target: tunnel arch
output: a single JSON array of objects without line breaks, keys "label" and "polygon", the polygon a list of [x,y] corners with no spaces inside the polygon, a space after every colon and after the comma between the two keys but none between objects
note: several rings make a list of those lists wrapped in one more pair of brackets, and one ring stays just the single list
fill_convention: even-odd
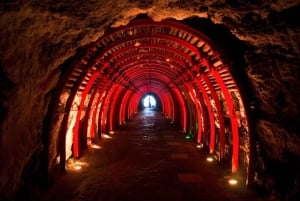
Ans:
[{"label": "tunnel arch", "polygon": [[[61,169],[65,169],[65,161],[70,157],[80,158],[81,143],[85,144],[89,137],[92,141],[101,140],[101,133],[108,133],[116,128],[134,116],[138,111],[141,99],[146,94],[154,94],[160,101],[161,109],[167,118],[179,125],[184,133],[193,136],[194,142],[209,147],[209,152],[216,155],[220,161],[225,160],[228,154],[231,161],[231,169],[233,173],[237,172],[242,162],[239,158],[240,152],[245,152],[247,161],[245,165],[248,170],[251,165],[250,157],[250,131],[247,104],[245,94],[240,92],[240,86],[244,84],[237,77],[229,56],[207,35],[187,25],[190,23],[181,22],[170,19],[159,22],[146,18],[132,20],[129,24],[108,30],[101,38],[85,47],[78,57],[68,64],[69,69],[63,74],[58,85],[50,106],[52,107],[48,115],[52,129],[48,135],[56,136],[57,152]],[[72,142],[66,142],[67,133],[72,136]],[[245,138],[244,144],[240,145],[241,137]],[[56,159],[49,159],[49,167]],[[245,133],[240,133],[242,125]],[[232,145],[227,139],[232,138]],[[73,148],[68,151],[66,147]]]}]

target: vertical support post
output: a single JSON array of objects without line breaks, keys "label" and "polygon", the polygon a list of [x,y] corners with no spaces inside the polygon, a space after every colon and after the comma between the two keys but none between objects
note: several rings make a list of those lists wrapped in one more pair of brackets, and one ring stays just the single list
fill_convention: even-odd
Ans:
[{"label": "vertical support post", "polygon": [[215,150],[215,132],[214,119],[214,115],[212,109],[211,103],[208,95],[207,92],[204,87],[200,81],[200,80],[195,81],[197,82],[199,88],[203,95],[208,111],[209,118],[210,124],[210,153],[213,153]]},{"label": "vertical support post", "polygon": [[211,93],[213,99],[216,105],[217,113],[219,121],[220,129],[220,159],[222,159],[224,158],[225,148],[225,135],[224,120],[223,115],[220,113],[222,112],[221,108],[220,101],[216,92],[210,81],[207,76],[208,75],[202,75],[201,77],[208,87]]},{"label": "vertical support post", "polygon": [[212,69],[211,72],[212,74],[215,78],[222,90],[222,92],[225,98],[229,113],[231,122],[231,127],[233,139],[233,144],[232,163],[232,172],[234,173],[238,171],[239,157],[239,143],[238,124],[237,119],[235,115],[234,109],[233,102],[230,95],[228,90],[223,80],[220,75],[216,70]]},{"label": "vertical support post", "polygon": [[79,126],[81,117],[81,113],[83,109],[86,98],[89,91],[96,78],[98,77],[99,73],[97,72],[95,72],[92,76],[90,80],[88,82],[82,93],[82,95],[78,110],[76,118],[76,121],[73,132],[73,154],[75,158],[79,157]]}]

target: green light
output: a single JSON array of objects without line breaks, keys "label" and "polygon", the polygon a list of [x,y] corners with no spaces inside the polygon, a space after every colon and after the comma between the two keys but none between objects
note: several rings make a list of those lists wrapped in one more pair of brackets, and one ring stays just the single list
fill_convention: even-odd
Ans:
[{"label": "green light", "polygon": [[186,139],[188,140],[191,139],[192,136],[190,135],[186,135],[185,138]]}]

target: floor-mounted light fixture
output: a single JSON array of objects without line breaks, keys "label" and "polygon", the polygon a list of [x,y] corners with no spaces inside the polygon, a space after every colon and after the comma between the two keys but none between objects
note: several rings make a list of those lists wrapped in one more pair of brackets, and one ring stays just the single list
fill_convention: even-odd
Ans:
[{"label": "floor-mounted light fixture", "polygon": [[112,137],[107,134],[103,134],[103,137],[106,139],[111,139]]},{"label": "floor-mounted light fixture", "polygon": [[90,147],[94,149],[101,149],[101,147],[99,145],[95,144],[91,144]]},{"label": "floor-mounted light fixture", "polygon": [[206,159],[207,162],[211,162],[218,161],[218,156],[217,155],[213,153],[214,154],[209,154]]},{"label": "floor-mounted light fixture", "polygon": [[233,175],[229,175],[224,177],[227,182],[229,186],[234,186],[238,185],[238,184],[241,179],[241,178],[240,176],[236,174],[231,174]]},{"label": "floor-mounted light fixture", "polygon": [[211,162],[215,161],[213,157],[212,156],[208,156],[206,159],[206,161]]},{"label": "floor-mounted light fixture", "polygon": [[73,167],[75,168],[73,169],[78,171],[82,169],[82,166],[78,165],[76,165]]},{"label": "floor-mounted light fixture", "polygon": [[229,180],[228,178],[228,184],[232,186],[237,185],[238,184],[238,180],[234,178],[230,178]]}]

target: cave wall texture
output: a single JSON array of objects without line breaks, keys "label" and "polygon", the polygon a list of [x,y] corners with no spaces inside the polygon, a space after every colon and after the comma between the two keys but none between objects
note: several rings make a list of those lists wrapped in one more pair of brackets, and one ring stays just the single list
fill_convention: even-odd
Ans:
[{"label": "cave wall texture", "polygon": [[127,24],[133,18],[142,13],[157,21],[168,18],[182,20],[191,17],[207,18],[215,24],[223,24],[239,40],[244,44],[245,50],[244,57],[246,64],[246,69],[241,69],[247,73],[252,90],[249,94],[253,94],[252,101],[255,117],[255,136],[257,140],[257,152],[256,183],[273,193],[275,199],[287,199],[299,191],[300,180],[299,176],[300,140],[300,72],[299,68],[300,40],[300,29],[299,25],[300,17],[300,0],[208,0],[115,0],[111,1],[97,0],[79,1],[59,0],[2,0],[0,4],[0,137],[0,200],[15,200],[17,192],[29,188],[31,192],[38,181],[42,162],[42,151],[44,147],[42,142],[43,122],[53,90],[57,83],[60,75],[59,65],[74,55],[79,48],[83,47],[96,40],[109,28]]}]

